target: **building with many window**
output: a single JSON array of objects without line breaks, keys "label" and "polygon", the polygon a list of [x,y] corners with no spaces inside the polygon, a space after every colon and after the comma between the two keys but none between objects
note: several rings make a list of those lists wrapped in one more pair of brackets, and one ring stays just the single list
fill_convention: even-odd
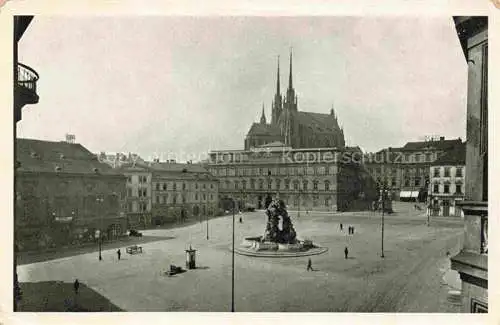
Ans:
[{"label": "building with many window", "polygon": [[213,151],[209,153],[208,167],[212,175],[218,178],[220,182],[219,189],[221,200],[234,200],[242,205],[249,203],[260,209],[264,208],[268,197],[281,198],[290,209],[301,210],[314,210],[337,211],[353,209],[367,209],[370,201],[376,196],[373,186],[369,189],[370,179],[360,163],[361,157],[356,161],[355,157],[350,157],[356,153],[361,156],[360,148],[349,148],[342,150],[321,148],[317,149],[293,149],[280,143],[273,143],[248,150]]},{"label": "building with many window", "polygon": [[456,147],[464,145],[461,139],[446,140],[443,136],[438,139],[433,139],[417,142],[408,142],[403,147],[397,148],[390,147],[382,150],[376,153],[369,153],[365,155],[364,162],[366,168],[375,181],[379,184],[385,186],[390,189],[393,198],[405,201],[426,201],[430,176],[429,171],[432,164],[440,157],[447,152],[454,151]]},{"label": "building with many window", "polygon": [[15,181],[15,232],[16,244],[20,250],[32,250],[62,246],[96,240],[96,236],[103,236],[103,239],[112,239],[124,233],[126,226],[126,219],[122,208],[126,193],[125,186],[126,180],[124,176],[105,164],[99,162],[96,156],[78,143],[55,142],[27,139],[16,139],[16,155],[17,165]]},{"label": "building with many window", "polygon": [[119,170],[124,173],[127,178],[127,196],[126,203],[128,220],[131,228],[165,224],[165,223],[182,222],[192,218],[204,220],[208,216],[218,215],[218,181],[202,165],[189,163],[185,164],[170,162],[163,162],[155,161],[143,163],[133,163],[121,166]]},{"label": "building with many window", "polygon": [[465,178],[465,144],[458,147],[454,150],[446,153],[433,162],[430,171],[431,179],[429,185],[429,192],[430,212],[435,216],[462,216],[462,211],[457,202],[464,200]]},{"label": "building with many window", "polygon": [[152,208],[152,171],[147,165],[140,163],[127,163],[119,166],[117,170],[125,176],[127,180],[126,185],[126,196],[125,207],[127,218],[127,222],[128,228],[146,227],[146,226],[151,224],[151,220],[152,216],[151,212]]},{"label": "building with many window", "polygon": [[457,34],[465,57],[464,64],[468,65],[467,121],[466,167],[465,200],[459,205],[463,211],[465,228],[463,244],[461,251],[451,258],[451,268],[459,272],[462,283],[461,293],[462,297],[462,312],[473,313],[488,313],[488,307],[488,17],[476,16],[454,17]]}]

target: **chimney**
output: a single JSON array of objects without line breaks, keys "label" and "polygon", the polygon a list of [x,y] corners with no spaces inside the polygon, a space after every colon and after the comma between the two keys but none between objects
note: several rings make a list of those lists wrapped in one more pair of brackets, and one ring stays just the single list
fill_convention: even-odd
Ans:
[{"label": "chimney", "polygon": [[440,139],[440,141],[444,141],[445,139],[445,137],[441,136]]}]

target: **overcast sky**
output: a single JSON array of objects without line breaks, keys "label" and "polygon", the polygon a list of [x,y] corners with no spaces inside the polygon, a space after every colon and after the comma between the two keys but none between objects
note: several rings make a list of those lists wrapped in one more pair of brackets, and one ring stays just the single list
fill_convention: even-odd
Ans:
[{"label": "overcast sky", "polygon": [[281,87],[284,94],[288,80],[288,48],[293,47],[294,86],[298,95],[299,110],[326,113],[334,106],[345,134],[347,145],[358,145],[366,151],[375,151],[390,146],[400,146],[409,141],[415,141],[426,135],[438,135],[465,139],[465,127],[467,67],[450,17],[435,18],[299,17],[288,18],[282,17],[132,17],[70,18],[45,16],[35,18],[21,40],[19,50],[20,61],[34,68],[40,75],[39,87],[40,103],[23,109],[23,119],[18,125],[18,137],[60,141],[66,133],[76,134],[76,140],[93,152],[135,152],[146,158],[174,153],[181,159],[184,154],[199,155],[215,149],[242,149],[245,135],[253,122],[258,122],[263,102],[269,120],[276,81],[276,57],[281,56]]}]

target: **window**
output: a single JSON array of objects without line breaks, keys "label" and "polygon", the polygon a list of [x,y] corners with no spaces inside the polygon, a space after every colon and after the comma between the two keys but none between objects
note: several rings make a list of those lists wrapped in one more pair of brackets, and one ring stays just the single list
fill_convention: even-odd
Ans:
[{"label": "window", "polygon": [[198,189],[199,186],[198,183],[195,183],[195,189]]},{"label": "window", "polygon": [[434,172],[433,176],[435,177],[439,177],[440,175],[440,168],[438,167],[434,167],[433,172],[434,170]]},{"label": "window", "polygon": [[410,155],[409,154],[405,154],[404,157],[404,158],[406,162],[410,162]]},{"label": "window", "polygon": [[206,188],[206,184],[203,184],[203,188],[205,191]]},{"label": "window", "polygon": [[410,179],[408,178],[406,178],[404,184],[405,182],[405,186],[407,187],[410,186]]},{"label": "window", "polygon": [[457,167],[456,170],[456,177],[463,177],[463,169],[461,167]]},{"label": "window", "polygon": [[128,202],[128,210],[129,212],[133,212],[133,206],[132,202]]},{"label": "window", "polygon": [[444,187],[444,193],[449,193],[450,191],[450,185],[449,184],[445,184]]},{"label": "window", "polygon": [[294,190],[299,190],[299,182],[298,181],[294,181],[293,186],[294,186]]},{"label": "window", "polygon": [[261,189],[262,191],[263,187],[263,182],[264,184],[263,180],[259,180],[259,189]]},{"label": "window", "polygon": [[242,188],[244,191],[247,187],[247,182],[248,181],[244,180],[242,182]]},{"label": "window", "polygon": [[127,177],[127,182],[131,183],[132,181],[132,177],[130,176]]},{"label": "window", "polygon": [[325,191],[329,191],[330,189],[330,183],[329,181],[325,181],[324,183]]},{"label": "window", "polygon": [[396,179],[394,179],[396,178],[392,179],[391,184],[392,187],[396,187],[397,183],[396,184]]},{"label": "window", "polygon": [[195,200],[198,200],[198,193],[195,193]]},{"label": "window", "polygon": [[450,177],[450,167],[445,167],[444,170],[444,177]]},{"label": "window", "polygon": [[285,180],[285,189],[288,190],[290,189],[290,180],[286,179]]},{"label": "window", "polygon": [[462,185],[460,184],[456,184],[455,188],[456,187],[455,193],[456,192],[458,194],[462,194]]},{"label": "window", "polygon": [[206,199],[206,194],[204,192],[203,197],[204,202]]},{"label": "window", "polygon": [[281,181],[278,179],[276,181],[276,189],[279,190],[280,190]]},{"label": "window", "polygon": [[251,189],[255,189],[255,180],[253,179],[250,180],[250,185]]},{"label": "window", "polygon": [[271,190],[272,188],[272,180],[268,180],[268,189]]},{"label": "window", "polygon": [[213,194],[210,194],[210,199],[213,200]]},{"label": "window", "polygon": [[177,187],[175,181],[173,184],[173,190],[175,191]]},{"label": "window", "polygon": [[329,198],[325,198],[325,203],[324,201],[325,207],[331,206],[330,205],[330,199]]},{"label": "window", "polygon": [[155,202],[159,204],[160,202],[160,197],[158,196],[156,196],[156,201]]},{"label": "window", "polygon": [[133,196],[133,193],[132,188],[128,188],[127,191],[127,193],[129,197]]},{"label": "window", "polygon": [[418,187],[420,186],[420,183],[421,179],[419,178],[415,178],[414,183],[415,185],[413,186]]},{"label": "window", "polygon": [[165,204],[169,201],[167,201],[167,197],[165,194],[162,198],[163,202],[162,200],[162,203]]},{"label": "window", "polygon": [[420,162],[421,156],[421,155],[417,153],[415,156],[415,160],[416,162]]},{"label": "window", "polygon": [[214,187],[213,183],[211,183],[210,186],[211,189],[215,188]]},{"label": "window", "polygon": [[156,190],[159,191],[160,191],[160,183],[156,183]]},{"label": "window", "polygon": [[303,190],[307,191],[308,189],[308,181],[303,181]]},{"label": "window", "polygon": [[186,185],[184,182],[182,185],[182,189],[185,190],[186,190]]},{"label": "window", "polygon": [[433,192],[435,193],[439,193],[439,183],[438,185],[437,183],[433,185]]},{"label": "window", "polygon": [[234,187],[237,191],[239,188],[239,181],[235,181],[234,183]]},{"label": "window", "polygon": [[431,162],[432,160],[432,158],[431,153],[426,153],[425,156],[425,161],[427,162]]},{"label": "window", "polygon": [[316,190],[317,192],[318,188],[318,182],[316,179],[313,183],[313,190]]},{"label": "window", "polygon": [[175,194],[172,199],[172,203],[175,204],[176,204],[177,198]]},{"label": "window", "polygon": [[182,199],[182,203],[186,203],[186,198],[183,194]]}]

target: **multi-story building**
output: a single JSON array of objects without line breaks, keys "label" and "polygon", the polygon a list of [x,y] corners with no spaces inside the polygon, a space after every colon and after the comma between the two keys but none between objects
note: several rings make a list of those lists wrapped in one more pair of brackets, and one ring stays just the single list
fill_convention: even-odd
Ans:
[{"label": "multi-story building", "polygon": [[152,220],[153,224],[160,224],[168,222],[181,222],[187,219],[196,219],[203,220],[208,217],[218,215],[219,196],[218,192],[219,188],[218,180],[209,173],[202,165],[189,163],[183,164],[172,162],[155,162],[150,165],[152,173]]},{"label": "multi-story building", "polygon": [[369,153],[365,155],[364,163],[368,171],[377,183],[385,186],[391,190],[392,198],[404,201],[426,201],[428,185],[430,181],[430,167],[439,157],[447,152],[455,150],[456,147],[462,145],[462,139],[458,139],[446,140],[443,136],[438,139],[434,139],[426,141],[414,142],[408,142],[403,147],[397,148],[390,147],[382,150],[376,153]]},{"label": "multi-story building", "polygon": [[131,228],[139,226],[144,227],[175,222],[182,222],[188,219],[197,218],[203,221],[206,217],[215,216],[218,212],[218,181],[202,165],[189,163],[183,164],[172,161],[166,162],[156,161],[152,162],[123,164],[119,169],[127,178],[127,197],[126,202],[128,220]]},{"label": "multi-story building", "polygon": [[148,166],[142,163],[129,162],[129,163],[118,165],[120,166],[116,169],[125,176],[127,180],[126,185],[126,198],[125,207],[127,218],[127,227],[129,228],[145,227],[151,224],[152,199],[152,171]]},{"label": "multi-story building", "polygon": [[430,212],[435,216],[462,216],[462,211],[460,207],[457,203],[464,200],[465,172],[465,144],[452,151],[447,152],[431,164],[430,171],[431,179],[429,185],[429,192]]},{"label": "multi-story building", "polygon": [[473,17],[454,17],[456,29],[468,67],[467,126],[466,161],[465,199],[460,205],[464,214],[465,233],[462,250],[455,256],[451,257],[451,268],[459,272],[462,283],[462,312],[475,313],[488,313],[488,17],[475,16]]},{"label": "multi-story building", "polygon": [[343,150],[321,148],[317,149],[293,149],[277,142],[249,150],[213,151],[209,153],[208,167],[211,173],[220,180],[220,195],[222,201],[233,200],[240,204],[250,203],[258,208],[264,208],[268,197],[280,197],[290,209],[305,210],[327,210],[332,211],[353,209],[364,203],[364,209],[368,207],[368,202],[373,199],[375,194],[373,188],[367,188],[367,175],[359,163],[361,156],[357,161],[350,156],[357,152],[361,155],[354,147]]},{"label": "multi-story building", "polygon": [[81,145],[76,143],[54,142],[26,139],[16,139],[16,158],[18,163],[15,180],[15,196],[16,200],[15,223],[16,244],[20,250],[28,250],[66,245],[96,240],[96,235],[102,234],[103,238],[108,239],[121,235],[125,230],[125,216],[122,212],[122,204],[125,197],[125,177],[107,165],[99,162],[95,156]]}]

